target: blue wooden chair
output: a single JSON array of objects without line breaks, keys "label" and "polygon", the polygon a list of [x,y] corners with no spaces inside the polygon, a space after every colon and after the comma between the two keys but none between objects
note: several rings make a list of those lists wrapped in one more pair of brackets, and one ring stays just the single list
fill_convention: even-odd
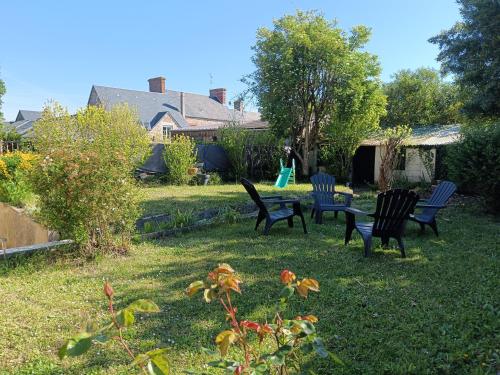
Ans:
[{"label": "blue wooden chair", "polygon": [[[323,212],[328,211],[333,211],[336,219],[339,211],[344,211],[346,207],[350,207],[352,201],[353,195],[349,193],[335,191],[335,177],[321,172],[311,177],[310,179],[313,186],[313,193],[312,193],[314,201],[313,207],[311,213],[311,218],[315,215],[315,224],[322,224],[322,220]],[[342,195],[345,201],[341,202],[335,200],[335,195]]]},{"label": "blue wooden chair", "polygon": [[442,181],[434,190],[429,199],[419,201],[416,206],[417,209],[421,209],[421,212],[410,215],[410,220],[419,223],[422,234],[425,230],[425,225],[429,225],[438,237],[438,232],[436,220],[436,216],[439,210],[446,207],[448,201],[457,189],[456,185],[449,181]]},{"label": "blue wooden chair", "polygon": [[[253,184],[246,179],[242,178],[240,181],[248,193],[259,209],[255,230],[257,230],[261,222],[265,219],[264,235],[268,235],[270,229],[275,222],[282,220],[287,220],[289,228],[293,227],[293,216],[299,216],[301,220],[305,235],[307,231],[305,222],[301,207],[300,201],[296,199],[284,199],[280,196],[261,197],[256,190]],[[272,211],[268,210],[268,206],[279,204],[279,209]],[[287,204],[291,204],[292,208],[287,207]]]},{"label": "blue wooden chair", "polygon": [[[346,223],[345,244],[347,245],[351,239],[353,230],[356,229],[362,237],[364,242],[364,255],[369,256],[371,252],[372,237],[380,237],[383,246],[387,246],[391,237],[396,239],[403,258],[406,256],[402,237],[404,233],[405,225],[419,200],[419,196],[414,192],[408,190],[394,189],[378,194],[375,213],[369,214],[360,210],[349,207],[345,209],[346,219]],[[374,222],[356,222],[356,215],[366,215],[374,218]]]}]

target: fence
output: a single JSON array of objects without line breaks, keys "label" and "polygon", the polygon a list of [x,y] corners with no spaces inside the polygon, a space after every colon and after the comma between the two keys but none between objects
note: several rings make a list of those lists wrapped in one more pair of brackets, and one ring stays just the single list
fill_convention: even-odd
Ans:
[{"label": "fence", "polygon": [[11,152],[15,151],[20,150],[23,148],[22,142],[18,141],[0,141],[0,154],[3,154],[7,152]]}]

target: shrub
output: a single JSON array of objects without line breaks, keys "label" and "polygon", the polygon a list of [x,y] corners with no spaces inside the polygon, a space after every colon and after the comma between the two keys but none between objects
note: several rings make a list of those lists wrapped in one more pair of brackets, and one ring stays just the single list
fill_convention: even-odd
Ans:
[{"label": "shrub", "polygon": [[35,192],[39,195],[39,213],[42,220],[49,227],[60,232],[62,237],[74,239],[82,248],[93,252],[96,249],[108,250],[117,248],[116,239],[118,234],[120,240],[120,250],[127,249],[135,221],[139,215],[138,196],[139,190],[133,177],[133,170],[142,163],[149,153],[149,139],[145,129],[140,126],[136,114],[126,106],[118,106],[108,111],[101,107],[90,106],[79,111],[76,116],[71,116],[57,103],[45,108],[41,119],[35,124],[33,141],[36,149],[41,155],[40,165],[33,170],[32,179]]},{"label": "shrub", "polygon": [[195,141],[190,137],[183,135],[175,135],[169,142],[165,144],[165,153],[164,157],[167,168],[167,181],[172,184],[177,185],[187,185],[193,177],[188,172],[189,168],[193,167],[196,162],[196,156]]},{"label": "shrub", "polygon": [[391,189],[393,184],[395,175],[394,171],[395,171],[400,159],[400,152],[406,139],[408,138],[411,133],[410,127],[405,126],[396,126],[398,127],[385,129],[384,134],[384,139],[382,143],[382,149],[383,149],[379,171],[379,175],[378,186],[381,191],[385,191]]},{"label": "shrub", "polygon": [[[282,271],[280,277],[282,283],[284,284],[276,310],[268,322],[262,323],[241,319],[237,317],[238,308],[233,304],[232,293],[241,293],[240,285],[241,281],[229,264],[221,264],[209,273],[206,281],[196,281],[190,284],[186,290],[186,294],[190,297],[194,295],[199,291],[203,291],[203,299],[208,303],[215,301],[220,303],[230,327],[219,333],[215,339],[221,358],[220,360],[209,362],[208,366],[223,369],[229,374],[289,374],[293,368],[293,373],[308,373],[303,362],[304,356],[309,353],[314,353],[324,358],[331,357],[338,363],[342,363],[333,353],[329,353],[324,346],[322,339],[317,335],[315,324],[319,319],[313,315],[307,315],[288,318],[284,316],[291,299],[295,294],[307,299],[309,292],[319,292],[319,284],[315,279],[305,278],[299,281],[293,272],[286,270]],[[227,359],[228,354],[233,358]]]},{"label": "shrub", "polygon": [[208,181],[208,185],[220,185],[223,183],[222,180],[221,176],[216,172],[210,172],[210,177]]},{"label": "shrub", "polygon": [[446,161],[448,168],[448,174],[450,178],[457,183],[461,191],[478,194],[484,197],[490,211],[496,212],[500,212],[500,122],[482,125],[472,124],[463,128],[461,141],[449,148],[446,157]]},{"label": "shrub", "polygon": [[237,182],[242,177],[246,177],[246,155],[245,151],[246,139],[248,131],[234,124],[230,124],[219,129],[218,134],[219,143],[224,149],[227,155],[231,165],[231,175]]},{"label": "shrub", "polygon": [[284,140],[278,138],[272,133],[268,131],[253,131],[247,133],[246,144],[246,158],[248,174],[249,177],[254,180],[273,180],[277,177],[280,167],[279,158],[286,157],[284,144]]},{"label": "shrub", "polygon": [[3,154],[0,158],[0,200],[20,207],[24,206],[33,195],[32,188],[29,182],[28,175],[32,169],[37,159],[37,155],[26,152],[15,151],[15,152]]},{"label": "shrub", "polygon": [[242,177],[249,177],[255,180],[268,179],[275,179],[279,170],[279,158],[285,156],[284,149],[284,141],[279,139],[273,134],[267,131],[252,131],[242,128],[235,124],[231,124],[219,129],[218,134],[219,143],[225,150],[231,164],[231,177],[237,181]]}]

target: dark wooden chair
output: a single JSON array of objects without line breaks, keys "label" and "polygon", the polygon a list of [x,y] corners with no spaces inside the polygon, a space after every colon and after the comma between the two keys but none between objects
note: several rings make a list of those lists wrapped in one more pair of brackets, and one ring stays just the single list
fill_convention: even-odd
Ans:
[{"label": "dark wooden chair", "polygon": [[[346,219],[345,245],[349,244],[353,230],[356,229],[362,237],[364,242],[364,255],[369,257],[371,250],[372,237],[377,237],[381,238],[383,246],[388,246],[390,236],[397,240],[402,257],[406,257],[402,237],[404,233],[405,225],[419,200],[419,196],[414,192],[400,189],[394,189],[378,194],[375,213],[369,214],[354,208],[349,207],[345,209]],[[356,222],[356,216],[361,214],[369,216],[374,218],[374,222]]]},{"label": "dark wooden chair", "polygon": [[[322,220],[323,212],[329,211],[333,211],[336,219],[339,211],[344,211],[346,207],[350,207],[352,201],[353,195],[349,193],[335,191],[335,177],[321,172],[311,177],[310,179],[313,186],[313,193],[312,193],[314,201],[313,207],[311,213],[311,218],[315,215],[315,224],[322,224]],[[335,195],[342,195],[345,201],[341,202],[335,201]]]},{"label": "dark wooden chair", "polygon": [[419,223],[422,234],[425,230],[425,225],[429,225],[438,237],[438,232],[436,220],[436,216],[439,210],[446,207],[448,201],[457,189],[456,185],[449,181],[442,181],[434,190],[430,198],[426,200],[422,200],[417,203],[416,208],[421,210],[417,215],[417,213],[410,215],[410,220]]},{"label": "dark wooden chair", "polygon": [[[299,216],[301,220],[305,235],[307,231],[305,222],[301,207],[300,201],[296,199],[285,199],[281,196],[260,197],[253,184],[246,179],[242,178],[240,181],[248,193],[259,209],[255,230],[257,230],[261,222],[265,219],[264,235],[268,235],[270,229],[275,222],[287,219],[289,227],[293,227],[293,216]],[[279,204],[278,210],[270,211],[268,207]],[[292,209],[286,206],[292,204]]]}]

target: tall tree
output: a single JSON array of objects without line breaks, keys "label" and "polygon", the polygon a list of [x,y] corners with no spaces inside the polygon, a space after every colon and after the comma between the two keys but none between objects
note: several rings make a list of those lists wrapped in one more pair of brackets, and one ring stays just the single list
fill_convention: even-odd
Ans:
[{"label": "tall tree", "polygon": [[303,174],[308,176],[310,152],[316,145],[324,128],[334,115],[335,111],[347,97],[357,98],[366,89],[355,82],[377,82],[380,70],[376,57],[362,50],[369,38],[370,32],[366,27],[357,26],[348,34],[316,12],[298,12],[294,15],[288,15],[275,21],[273,29],[262,28],[257,31],[257,43],[253,48],[255,52],[252,60],[256,66],[256,70],[249,78],[250,87],[257,100],[263,116],[270,124],[273,131],[280,136],[291,138],[293,148],[300,159]]},{"label": "tall tree", "polygon": [[461,7],[460,11],[463,19],[451,28],[429,39],[430,42],[439,46],[440,50],[437,60],[442,63],[442,70],[446,73],[450,72],[456,75],[457,81],[467,94],[468,98],[463,109],[470,115],[500,117],[500,0],[457,0]]},{"label": "tall tree", "polygon": [[384,90],[387,97],[387,116],[382,120],[382,124],[387,127],[393,127],[399,125],[407,125],[411,126],[437,124],[447,124],[459,122],[461,104],[459,92],[455,84],[443,81],[436,70],[425,68],[419,68],[414,71],[408,70],[402,70],[393,75],[392,81],[384,85]]},{"label": "tall tree", "polygon": [[5,85],[3,80],[1,78],[0,81],[0,123],[4,119],[2,111],[1,112],[3,102],[2,99],[3,95],[5,95],[6,91]]}]

